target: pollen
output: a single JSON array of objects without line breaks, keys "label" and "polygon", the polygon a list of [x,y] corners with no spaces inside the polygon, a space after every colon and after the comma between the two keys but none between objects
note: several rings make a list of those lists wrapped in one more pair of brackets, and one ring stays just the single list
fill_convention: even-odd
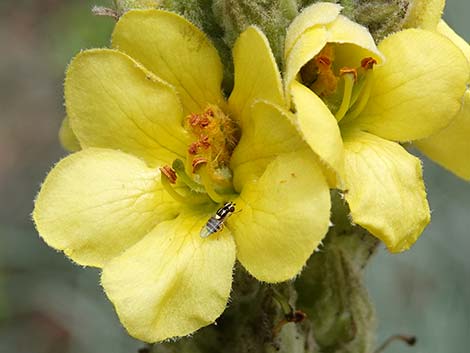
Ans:
[{"label": "pollen", "polygon": [[207,164],[207,159],[206,159],[202,157],[196,157],[198,158],[194,158],[192,162],[193,173],[197,171],[198,168],[202,165]]},{"label": "pollen", "polygon": [[163,166],[164,167],[159,168],[162,174],[164,174],[168,179],[168,180],[171,184],[175,184],[177,179],[177,175],[174,169],[171,167],[167,165]]},{"label": "pollen", "polygon": [[195,138],[188,148],[188,165],[192,165],[193,171],[202,159],[207,164],[208,172],[212,177],[217,178],[219,174],[218,170],[227,167],[232,153],[239,140],[240,132],[237,124],[217,106],[213,105],[209,105],[203,112],[188,115],[185,126],[187,130]]},{"label": "pollen", "polygon": [[377,62],[374,58],[371,57],[365,58],[361,61],[361,67],[365,69],[365,70],[369,70],[373,69],[373,66],[378,63]]},{"label": "pollen", "polygon": [[357,81],[358,75],[357,70],[354,68],[345,67],[340,69],[340,75],[342,76],[346,74],[352,74],[354,78],[354,81]]},{"label": "pollen", "polygon": [[204,150],[206,150],[210,148],[211,144],[207,135],[202,135],[200,139],[197,141],[192,143],[188,149],[188,153],[191,155],[195,155],[199,153],[199,151]]}]

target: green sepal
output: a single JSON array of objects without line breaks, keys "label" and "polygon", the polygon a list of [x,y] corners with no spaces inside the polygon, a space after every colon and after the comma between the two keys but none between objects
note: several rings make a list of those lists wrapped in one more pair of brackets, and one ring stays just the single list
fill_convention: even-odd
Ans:
[{"label": "green sepal", "polygon": [[224,40],[229,47],[231,47],[240,33],[244,31],[248,26],[253,25],[257,26],[264,32],[268,39],[272,48],[275,58],[279,64],[281,61],[286,28],[292,20],[298,13],[297,8],[297,4],[295,0],[215,0],[213,4],[213,11],[220,27],[224,29]]}]

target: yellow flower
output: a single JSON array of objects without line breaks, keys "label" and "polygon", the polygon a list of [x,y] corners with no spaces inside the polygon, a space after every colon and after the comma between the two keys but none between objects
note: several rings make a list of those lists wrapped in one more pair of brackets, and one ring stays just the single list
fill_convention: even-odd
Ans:
[{"label": "yellow flower", "polygon": [[[466,81],[468,82],[467,88],[461,100],[461,107],[451,124],[441,131],[428,138],[415,142],[415,145],[427,156],[455,174],[462,178],[470,181],[470,91],[469,87],[470,81]],[[437,27],[437,32],[448,38],[457,46],[461,49],[470,64],[470,45],[453,31],[444,21],[441,21]],[[467,77],[470,77],[470,71],[467,71]]]},{"label": "yellow flower", "polygon": [[447,126],[460,107],[460,101],[465,88],[468,63],[462,54],[449,40],[438,34],[418,29],[405,30],[390,36],[381,42],[378,48],[365,28],[340,15],[341,6],[329,3],[317,3],[303,11],[293,22],[288,30],[285,47],[285,81],[287,97],[291,96],[298,124],[309,144],[327,166],[338,187],[342,188],[351,211],[352,220],[382,240],[393,253],[408,249],[416,240],[431,219],[423,181],[420,161],[409,154],[399,143],[425,138]]},{"label": "yellow flower", "polygon": [[[222,65],[215,49],[202,32],[180,16],[160,10],[142,10],[127,12],[117,24],[112,39],[113,49],[88,50],[77,55],[68,68],[65,85],[66,109],[71,129],[64,136],[76,136],[82,149],[61,160],[48,175],[37,198],[33,215],[39,233],[50,246],[62,250],[76,263],[102,268],[102,284],[124,325],[134,337],[150,342],[186,335],[215,321],[225,308],[231,288],[232,270],[236,257],[253,276],[265,282],[280,282],[291,278],[299,272],[328,229],[330,206],[328,185],[309,146],[302,140],[286,109],[280,75],[266,39],[258,29],[250,27],[240,37],[234,46],[235,86],[229,100],[225,100],[221,91]],[[230,201],[236,204],[235,212],[226,220],[224,228],[212,234],[205,225],[222,204]]]}]

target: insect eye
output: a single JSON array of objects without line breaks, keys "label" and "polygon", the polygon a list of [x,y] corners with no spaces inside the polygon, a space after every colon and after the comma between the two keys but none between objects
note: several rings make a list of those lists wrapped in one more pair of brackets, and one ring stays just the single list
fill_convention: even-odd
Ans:
[{"label": "insect eye", "polygon": [[233,206],[231,206],[229,210],[230,212],[234,212],[235,211],[235,207]]}]

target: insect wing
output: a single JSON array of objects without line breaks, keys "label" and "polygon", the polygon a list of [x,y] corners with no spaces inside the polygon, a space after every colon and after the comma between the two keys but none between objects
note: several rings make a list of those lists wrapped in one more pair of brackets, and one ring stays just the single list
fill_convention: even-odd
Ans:
[{"label": "insect wing", "polygon": [[213,233],[208,229],[207,225],[204,225],[200,232],[200,237],[202,238],[206,238],[208,237]]},{"label": "insect wing", "polygon": [[205,225],[201,230],[200,235],[202,238],[206,238],[211,235],[217,232],[221,229],[222,224],[222,220],[217,215],[210,218]]},{"label": "insect wing", "polygon": [[235,204],[231,202],[226,202],[224,206],[218,209],[214,216],[211,217],[203,227],[200,232],[200,235],[202,238],[206,238],[215,233],[221,230],[224,222],[235,210]]}]

